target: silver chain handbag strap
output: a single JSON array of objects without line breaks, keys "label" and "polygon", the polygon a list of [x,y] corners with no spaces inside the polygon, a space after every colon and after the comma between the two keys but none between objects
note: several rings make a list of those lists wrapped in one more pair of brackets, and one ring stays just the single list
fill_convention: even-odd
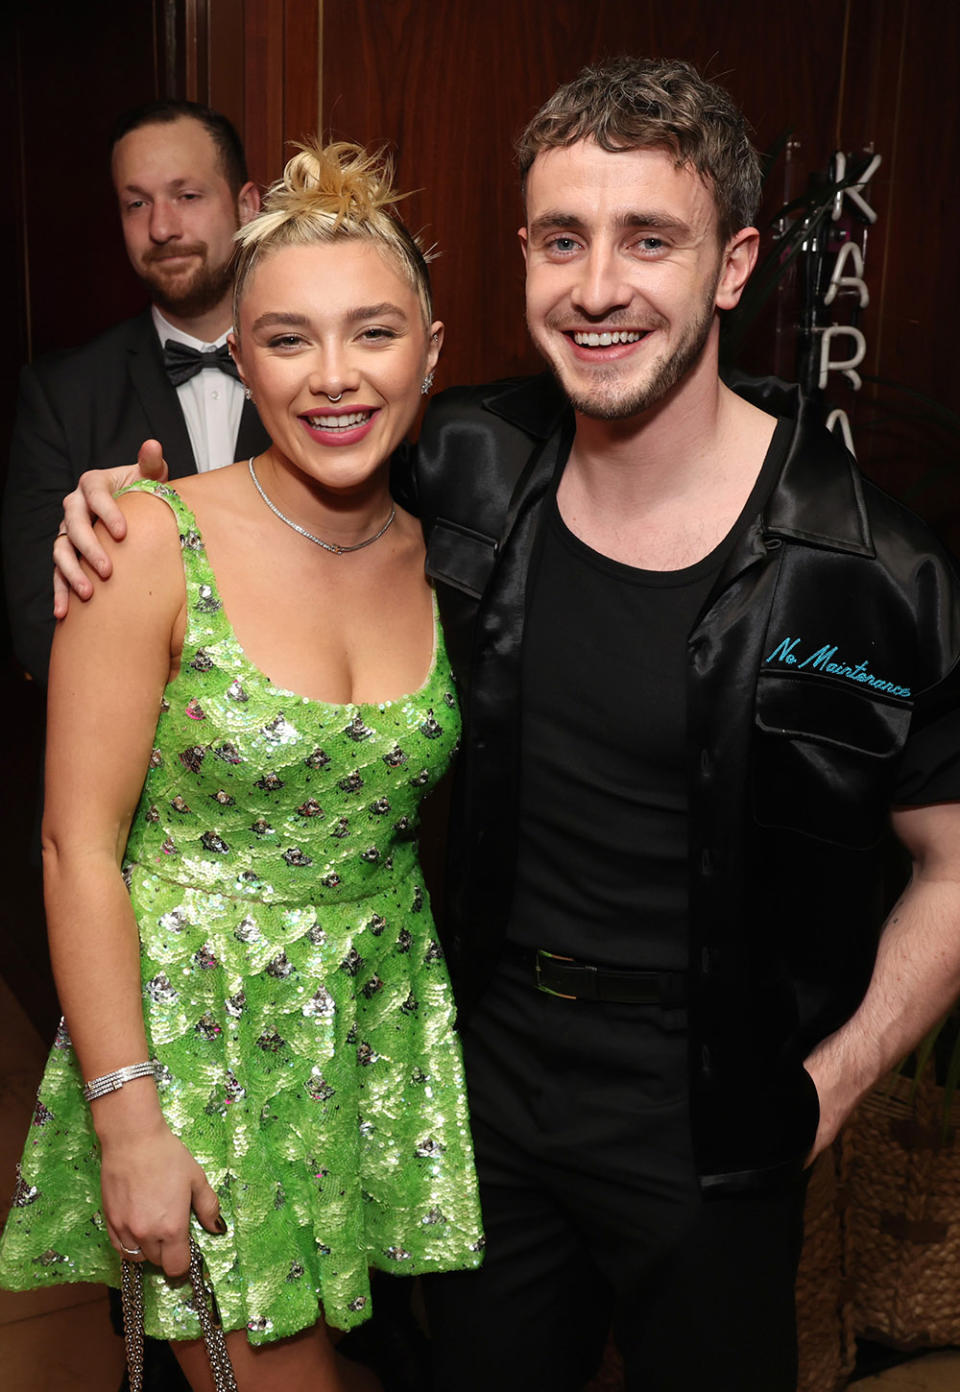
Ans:
[{"label": "silver chain handbag strap", "polygon": [[[202,1252],[191,1235],[189,1275],[193,1292],[193,1305],[199,1321],[216,1392],[238,1392],[226,1345],[215,1294],[206,1274]],[[130,1392],[143,1392],[144,1364],[144,1323],[141,1263],[123,1260],[121,1275],[121,1295]]]},{"label": "silver chain handbag strap", "polygon": [[142,1289],[142,1269],[140,1263],[123,1260],[121,1264],[121,1297],[125,1346],[130,1392],[143,1392],[144,1364],[144,1323]]}]

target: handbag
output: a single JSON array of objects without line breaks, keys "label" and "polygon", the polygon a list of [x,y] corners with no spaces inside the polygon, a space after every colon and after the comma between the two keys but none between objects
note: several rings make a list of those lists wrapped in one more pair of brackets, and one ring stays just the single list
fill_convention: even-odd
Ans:
[{"label": "handbag", "polygon": [[[226,1345],[215,1294],[206,1273],[202,1253],[191,1235],[189,1277],[193,1292],[193,1304],[198,1317],[216,1392],[237,1392],[237,1386]],[[121,1272],[121,1294],[125,1344],[130,1392],[143,1392],[144,1364],[144,1345],[143,1282],[142,1263],[123,1260]]]}]

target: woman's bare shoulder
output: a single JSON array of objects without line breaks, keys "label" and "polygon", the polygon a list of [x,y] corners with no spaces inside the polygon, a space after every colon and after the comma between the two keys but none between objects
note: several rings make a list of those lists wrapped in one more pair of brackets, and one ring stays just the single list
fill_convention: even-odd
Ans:
[{"label": "woman's bare shoulder", "polygon": [[96,531],[101,544],[114,563],[130,565],[136,560],[152,560],[169,550],[179,554],[179,527],[176,515],[169,504],[161,497],[146,491],[136,490],[119,494],[115,500],[127,523],[126,537],[120,543],[114,540],[100,521],[96,522]]}]

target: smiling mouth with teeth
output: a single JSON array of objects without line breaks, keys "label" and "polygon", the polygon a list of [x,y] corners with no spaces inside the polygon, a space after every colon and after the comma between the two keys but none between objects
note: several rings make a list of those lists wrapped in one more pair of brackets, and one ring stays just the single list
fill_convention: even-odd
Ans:
[{"label": "smiling mouth with teeth", "polygon": [[570,335],[575,343],[579,346],[596,347],[606,347],[621,344],[628,344],[637,342],[644,337],[648,331],[617,331],[589,332],[571,331]]},{"label": "smiling mouth with teeth", "polygon": [[344,431],[367,423],[373,415],[373,410],[352,412],[348,414],[310,416],[306,414],[303,418],[313,429],[332,431]]}]

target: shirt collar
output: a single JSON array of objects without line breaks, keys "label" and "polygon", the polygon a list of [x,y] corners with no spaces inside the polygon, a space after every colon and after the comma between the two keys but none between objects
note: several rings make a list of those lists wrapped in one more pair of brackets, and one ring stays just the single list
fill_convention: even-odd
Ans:
[{"label": "shirt collar", "polygon": [[162,346],[168,339],[201,351],[206,351],[212,348],[217,348],[225,344],[230,330],[226,331],[214,341],[210,342],[204,341],[197,338],[171,324],[156,306],[151,305],[151,314],[156,332]]},{"label": "shirt collar", "polygon": [[[855,462],[838,439],[819,422],[815,405],[805,401],[798,387],[773,377],[753,378],[738,372],[725,374],[728,386],[770,414],[787,416],[794,421],[793,437],[780,479],[762,513],[762,531],[809,544],[869,556],[875,553],[859,474]],[[538,439],[549,439],[570,411],[569,404],[550,373],[531,378],[509,379],[495,384],[483,401],[485,408]]]}]

